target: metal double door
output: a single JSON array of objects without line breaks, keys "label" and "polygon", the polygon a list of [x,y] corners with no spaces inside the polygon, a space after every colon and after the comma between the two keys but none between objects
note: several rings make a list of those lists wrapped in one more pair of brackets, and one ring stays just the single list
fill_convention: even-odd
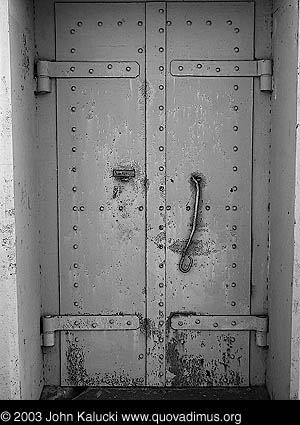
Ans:
[{"label": "metal double door", "polygon": [[[56,3],[56,61],[68,63],[67,78],[57,79],[57,126],[60,287],[60,314],[88,320],[89,328],[84,330],[69,330],[61,333],[61,377],[63,385],[103,386],[241,386],[249,384],[249,331],[235,330],[232,318],[250,314],[251,212],[252,130],[253,77],[240,75],[237,63],[253,60],[254,11],[252,2],[151,2],[143,3]],[[223,76],[222,63],[231,64],[237,75]],[[227,316],[231,329],[226,329],[218,319]]]}]

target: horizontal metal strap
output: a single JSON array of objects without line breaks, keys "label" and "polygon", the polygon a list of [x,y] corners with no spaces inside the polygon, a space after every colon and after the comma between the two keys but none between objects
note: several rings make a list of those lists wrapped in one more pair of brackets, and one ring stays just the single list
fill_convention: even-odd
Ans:
[{"label": "horizontal metal strap", "polygon": [[140,72],[140,67],[138,63],[134,61],[108,61],[86,62],[63,62],[39,61],[37,64],[37,73],[38,77],[63,78],[136,78]]},{"label": "horizontal metal strap", "polygon": [[74,331],[95,330],[131,330],[138,329],[140,325],[139,322],[139,318],[135,315],[113,315],[115,316],[107,315],[88,315],[76,316],[62,315],[60,316],[47,316],[43,317],[43,331],[46,332],[70,330]]},{"label": "horizontal metal strap", "polygon": [[227,61],[191,60],[173,60],[171,63],[171,73],[173,76],[186,77],[188,76],[195,77],[253,77],[261,75],[260,72],[259,61]]},{"label": "horizontal metal strap", "polygon": [[260,332],[267,332],[268,324],[268,318],[264,316],[245,316],[247,315],[239,316],[217,316],[195,315],[174,315],[171,319],[171,327],[176,330],[220,331],[246,331],[254,330]]}]

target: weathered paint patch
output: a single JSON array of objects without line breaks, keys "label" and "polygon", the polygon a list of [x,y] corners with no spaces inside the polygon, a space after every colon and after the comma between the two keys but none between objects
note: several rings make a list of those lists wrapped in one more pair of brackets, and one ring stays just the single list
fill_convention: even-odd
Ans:
[{"label": "weathered paint patch", "polygon": [[[188,254],[194,256],[209,256],[210,254],[218,252],[218,251],[215,247],[215,243],[214,241],[209,239],[208,241],[197,240],[193,240],[190,245],[189,247]],[[176,253],[181,254],[187,242],[187,238],[183,240],[177,239],[170,245],[168,247],[172,252]]]}]

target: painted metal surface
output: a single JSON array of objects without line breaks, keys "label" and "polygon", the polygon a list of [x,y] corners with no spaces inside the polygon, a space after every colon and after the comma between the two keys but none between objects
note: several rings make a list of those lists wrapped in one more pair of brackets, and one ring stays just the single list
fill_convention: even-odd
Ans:
[{"label": "painted metal surface", "polygon": [[[254,20],[252,3],[151,3],[145,4],[56,4],[57,61],[83,63],[84,72],[67,71],[57,82],[58,110],[58,160],[61,314],[92,315],[137,314],[140,319],[140,329],[121,331],[98,331],[67,331],[62,334],[62,384],[67,385],[137,385],[160,386],[249,385],[249,333],[236,331],[172,330],[171,317],[175,314],[250,315],[252,120],[253,75],[257,70],[253,57],[253,40]],[[187,253],[193,257],[193,266],[189,273],[181,274],[178,264],[190,231],[195,194],[189,179],[192,173],[201,179],[201,199],[194,238]],[[87,75],[89,62],[115,62],[133,62],[139,64],[139,76],[107,78],[107,74]],[[183,74],[184,68],[208,62],[217,66],[209,77],[192,71]],[[216,69],[220,60],[233,70],[229,77]],[[255,67],[246,78],[235,68],[244,65]]]},{"label": "painted metal surface", "polygon": [[[77,78],[57,79],[58,113],[58,158],[60,269],[61,314],[80,315],[115,315],[134,314],[140,316],[141,330],[99,331],[96,338],[94,331],[62,332],[62,384],[67,385],[145,385],[145,336],[143,331],[145,315],[145,104],[144,78]],[[113,67],[114,61],[139,62],[140,76],[144,76],[145,58],[144,5],[56,4],[57,61],[108,61]],[[113,174],[114,169],[122,170],[135,169],[135,177],[127,181]]]},{"label": "painted metal surface", "polygon": [[[181,70],[177,68],[176,75],[168,75],[167,88],[167,126],[168,130],[167,153],[167,225],[166,230],[167,252],[167,317],[177,314],[228,315],[250,314],[251,215],[252,104],[253,86],[252,78],[230,77],[182,77],[177,75]],[[167,61],[172,64],[191,59],[195,61],[211,60],[253,60],[253,4],[191,3],[182,4],[170,3],[167,7],[167,45]],[[168,338],[168,376],[167,385],[185,386],[202,385],[247,385],[249,380],[249,334],[244,332],[225,333],[198,331],[178,331],[170,328]],[[190,181],[191,172],[201,178],[201,203],[196,232],[188,254],[195,260],[189,273],[183,275],[178,269],[179,257],[190,231],[195,193],[195,188]]]}]

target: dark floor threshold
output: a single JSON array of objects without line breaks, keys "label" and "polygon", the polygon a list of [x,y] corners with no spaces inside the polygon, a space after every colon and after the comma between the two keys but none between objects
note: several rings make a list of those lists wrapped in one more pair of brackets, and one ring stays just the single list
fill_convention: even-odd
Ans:
[{"label": "dark floor threshold", "polygon": [[45,386],[41,396],[41,400],[269,400],[268,392],[264,386],[247,387],[215,388],[150,388],[132,387],[128,388],[96,387],[71,387]]}]

